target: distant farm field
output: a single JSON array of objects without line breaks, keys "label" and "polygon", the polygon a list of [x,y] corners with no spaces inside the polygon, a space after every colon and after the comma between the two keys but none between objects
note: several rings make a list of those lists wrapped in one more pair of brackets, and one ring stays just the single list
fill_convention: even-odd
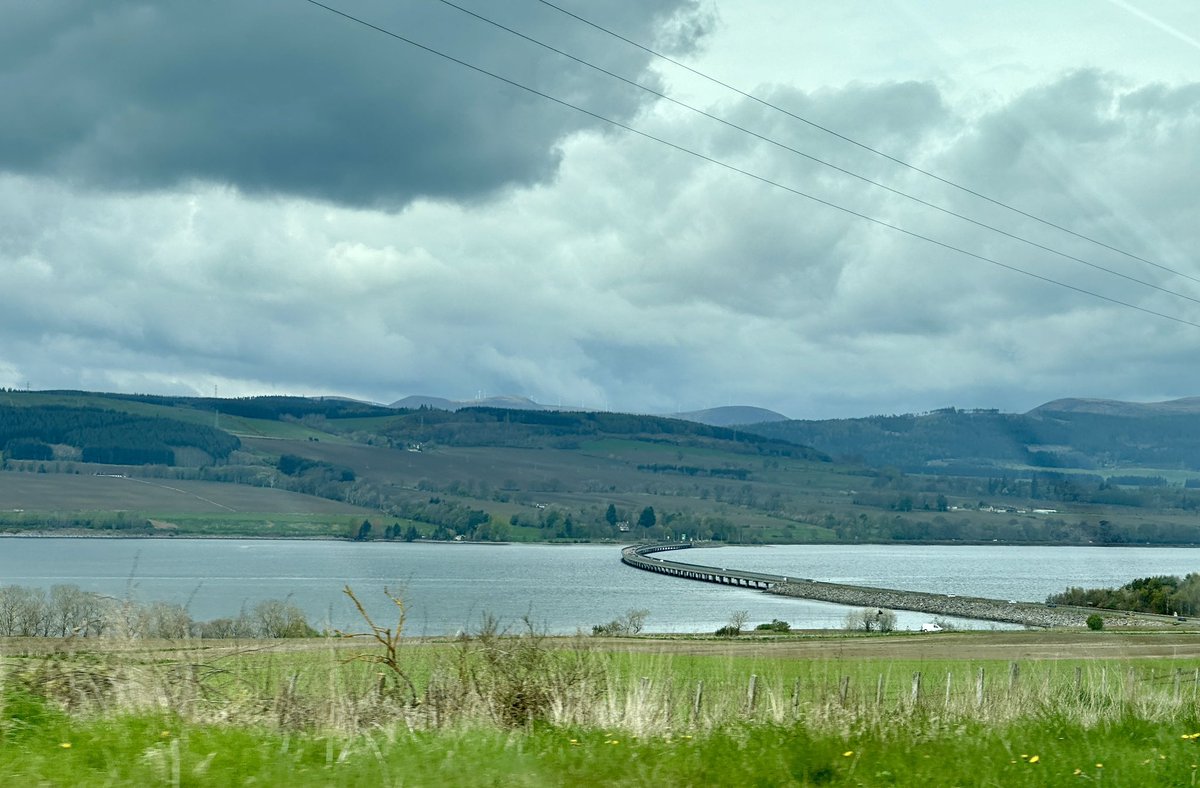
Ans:
[{"label": "distant farm field", "polygon": [[160,513],[197,514],[228,514],[242,512],[270,512],[284,514],[359,515],[370,511],[336,501],[276,489],[210,482],[107,476],[0,472],[0,513],[27,512],[126,511],[150,514]]}]

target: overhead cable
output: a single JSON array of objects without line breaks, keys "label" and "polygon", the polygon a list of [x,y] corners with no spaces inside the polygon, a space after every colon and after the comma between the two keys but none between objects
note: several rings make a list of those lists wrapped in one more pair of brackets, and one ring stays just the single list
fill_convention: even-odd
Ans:
[{"label": "overhead cable", "polygon": [[1198,304],[1200,299],[1135,277],[1005,230],[883,183],[810,154],[680,100],[646,85],[613,72],[605,68],[539,40],[449,0],[436,0],[442,4],[544,49],[680,107],[820,165],[944,214],[1027,245],[1122,279]]},{"label": "overhead cable", "polygon": [[694,68],[651,47],[638,42],[547,0],[537,0],[539,3],[705,80],[859,148],[967,194],[1044,225],[1126,257],[1192,281],[1200,282],[1200,278],[1146,258],[1022,209],[1002,200],[995,198],[857,140],[849,136]]},{"label": "overhead cable", "polygon": [[1008,264],[987,256],[975,253],[802,191],[631,126],[486,69],[316,0],[303,0],[309,4],[443,59],[521,90],[628,132],[717,166],[871,223],[965,256],[1047,283],[1120,306],[1195,328],[1200,328],[1200,323],[1160,312],[1064,282]]}]

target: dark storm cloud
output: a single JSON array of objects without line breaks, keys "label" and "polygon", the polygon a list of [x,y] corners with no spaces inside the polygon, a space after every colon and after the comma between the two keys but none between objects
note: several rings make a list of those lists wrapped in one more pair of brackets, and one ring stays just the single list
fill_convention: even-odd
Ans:
[{"label": "dark storm cloud", "polygon": [[[166,188],[192,180],[229,184],[249,193],[284,193],[364,206],[399,207],[417,197],[472,198],[505,186],[546,180],[559,164],[557,144],[566,134],[599,122],[454,64],[299,0],[242,0],[143,2],[78,0],[24,4],[9,8],[0,41],[0,169],[23,174],[48,175],[91,186],[127,190]],[[629,118],[649,97],[430,0],[343,0],[329,5],[469,62],[615,118]],[[634,78],[645,70],[648,57],[534,2],[495,4],[466,0],[462,3],[537,38]],[[633,39],[653,41],[660,32],[674,48],[692,47],[705,28],[692,0],[637,1],[594,12]]]}]

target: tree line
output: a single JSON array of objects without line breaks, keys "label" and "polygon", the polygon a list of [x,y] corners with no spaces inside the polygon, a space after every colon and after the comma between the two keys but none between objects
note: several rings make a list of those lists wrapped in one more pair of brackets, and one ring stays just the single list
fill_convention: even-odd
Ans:
[{"label": "tree line", "polygon": [[225,460],[241,443],[236,437],[210,426],[163,418],[149,417],[103,409],[52,405],[17,407],[0,405],[0,444],[7,459],[44,461],[55,458],[54,446],[68,446],[78,452],[78,457],[66,457],[87,462],[118,464],[175,464],[175,448],[184,447],[199,449],[215,460]]},{"label": "tree line", "polygon": [[195,621],[184,606],[165,602],[142,603],[127,599],[122,600],[82,589],[75,585],[54,585],[47,591],[40,588],[11,585],[0,587],[0,637],[58,637],[146,639],[231,638],[283,638],[312,637],[320,634],[308,623],[303,611],[291,603],[280,600],[265,600],[231,618],[220,618],[208,621]]},{"label": "tree line", "polygon": [[1092,607],[1169,615],[1195,615],[1200,612],[1200,573],[1191,573],[1182,578],[1175,576],[1156,576],[1136,579],[1118,588],[1084,589],[1080,587],[1070,587],[1061,593],[1049,595],[1047,603]]}]

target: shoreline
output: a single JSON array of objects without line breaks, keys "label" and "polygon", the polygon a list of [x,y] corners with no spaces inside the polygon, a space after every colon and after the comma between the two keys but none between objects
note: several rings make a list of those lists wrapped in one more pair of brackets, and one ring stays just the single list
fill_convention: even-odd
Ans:
[{"label": "shoreline", "polygon": [[[1108,549],[1112,548],[1167,549],[1200,549],[1200,543],[1137,543],[1103,544],[1068,542],[1008,541],[936,541],[906,540],[902,541],[809,541],[749,543],[709,543],[694,545],[699,549],[722,548],[759,548],[800,546],[835,547],[894,547],[901,546],[924,547],[1062,547]],[[180,534],[169,531],[136,534],[99,532],[95,529],[55,529],[57,530],[0,531],[0,539],[17,538],[78,538],[148,540],[212,539],[286,541],[313,541],[358,542],[355,538],[334,536],[299,536],[247,534]],[[578,546],[628,546],[641,543],[635,540],[585,541],[538,540],[470,541],[416,539],[411,542],[401,539],[368,539],[359,542],[363,544],[444,544],[499,545],[534,544],[565,547]]]}]

